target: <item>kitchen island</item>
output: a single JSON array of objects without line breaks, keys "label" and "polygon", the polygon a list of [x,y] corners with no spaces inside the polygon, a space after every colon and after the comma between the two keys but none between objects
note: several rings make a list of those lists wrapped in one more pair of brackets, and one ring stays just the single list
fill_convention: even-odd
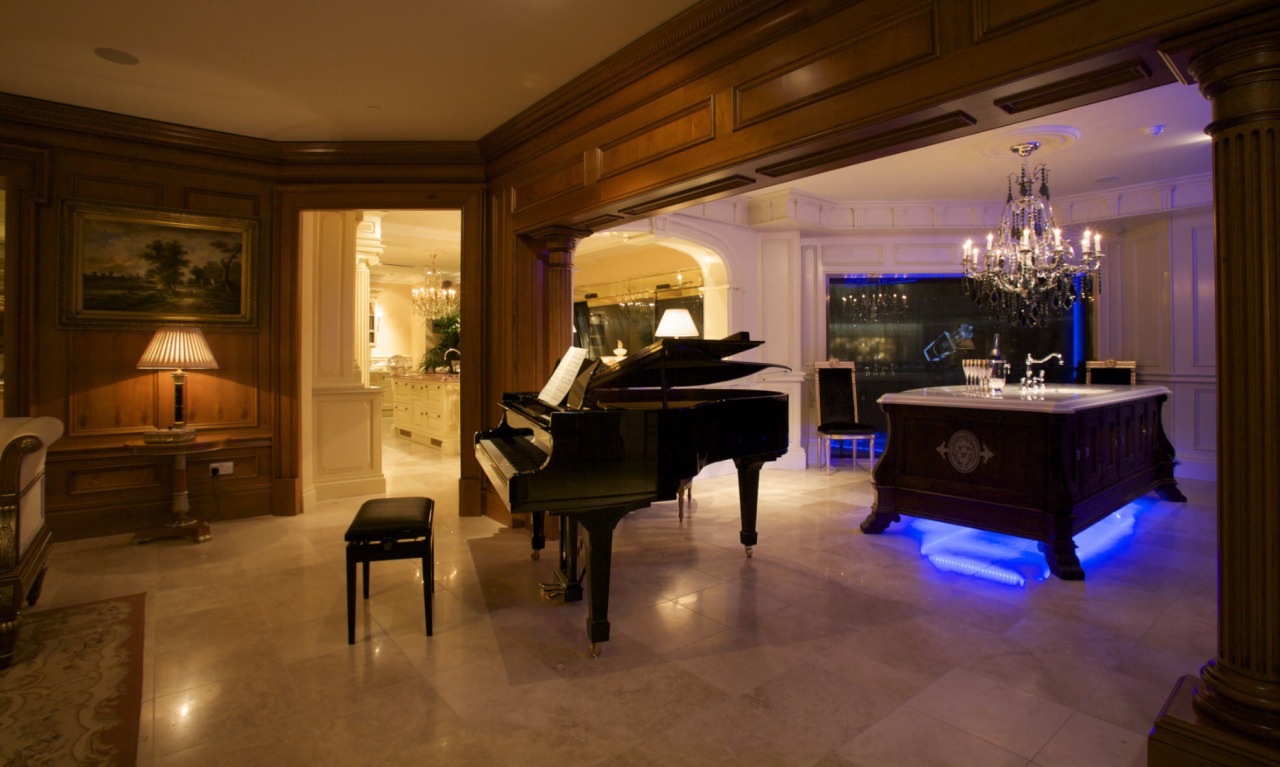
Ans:
[{"label": "kitchen island", "polygon": [[391,380],[394,407],[393,426],[395,435],[431,447],[439,448],[443,455],[458,455],[460,448],[460,378],[458,374],[427,373],[423,374],[397,374]]},{"label": "kitchen island", "polygon": [[1103,386],[1051,385],[1023,392],[1015,386],[996,396],[964,386],[936,387],[886,394],[878,400],[889,421],[887,445],[873,472],[875,498],[870,515],[860,524],[863,533],[880,534],[902,514],[957,524],[1038,541],[1052,573],[1066,580],[1084,579],[1072,536],[1152,490],[1165,500],[1186,501],[1174,480],[1174,451],[1162,428],[1161,410],[1170,390],[1160,386]]}]

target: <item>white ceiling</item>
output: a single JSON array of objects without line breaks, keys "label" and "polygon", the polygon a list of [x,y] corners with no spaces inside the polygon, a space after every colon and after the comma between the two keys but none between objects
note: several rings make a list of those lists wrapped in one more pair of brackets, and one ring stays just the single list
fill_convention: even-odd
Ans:
[{"label": "white ceiling", "polygon": [[433,256],[437,257],[434,266],[446,279],[459,284],[461,241],[461,211],[452,210],[393,210],[369,212],[380,216],[382,253],[379,266],[372,268],[373,276],[380,281],[413,284],[421,281],[425,269],[432,267]]},{"label": "white ceiling", "polygon": [[[1210,141],[1204,130],[1211,118],[1210,104],[1195,87],[1173,84],[1055,114],[1051,116],[875,160],[784,185],[838,201],[965,200],[1003,200],[1008,175],[1017,171],[1020,161],[1009,148],[1028,139],[1042,142],[1032,159],[1048,165],[1052,191],[1055,197],[1083,195],[1103,189],[1142,185],[1161,180],[1211,173]],[[750,193],[755,195],[772,193],[776,188]]]},{"label": "white ceiling", "polygon": [[[296,3],[226,0],[216,3],[139,0],[125,4],[86,0],[11,0],[5,4],[0,32],[0,92],[273,140],[476,140],[648,31],[694,4],[694,0],[371,0],[362,4],[324,0]],[[1202,131],[1210,118],[1209,104],[1193,87],[1175,84],[989,133],[980,134],[784,185],[836,201],[945,200],[1003,200],[1006,176],[1018,167],[1007,147],[1027,137],[1046,140],[1035,158],[1049,164],[1055,197],[1210,172],[1210,150]],[[384,262],[422,266],[438,251],[442,271],[457,271],[458,236],[444,230],[437,214],[391,213],[384,220]],[[137,64],[115,64],[94,52],[105,47],[137,57]]]},{"label": "white ceiling", "polygon": [[[309,0],[303,2],[144,0],[7,0],[0,8],[0,92],[277,141],[476,140],[639,37],[693,5],[695,0],[470,0]],[[137,64],[115,64],[94,53],[103,47],[133,56]]]}]

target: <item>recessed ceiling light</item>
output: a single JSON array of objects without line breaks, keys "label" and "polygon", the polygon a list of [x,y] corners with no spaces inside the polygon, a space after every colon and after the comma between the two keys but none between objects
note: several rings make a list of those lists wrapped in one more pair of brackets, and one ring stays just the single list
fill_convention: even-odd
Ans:
[{"label": "recessed ceiling light", "polygon": [[135,56],[127,52],[112,48],[104,47],[99,47],[94,50],[95,55],[109,62],[122,65],[134,65],[138,64],[140,60]]},{"label": "recessed ceiling light", "polygon": [[1157,136],[1164,132],[1165,128],[1164,124],[1153,124],[1144,129],[1145,134],[1152,137]]},{"label": "recessed ceiling light", "polygon": [[382,111],[382,107],[375,105],[369,105],[365,107],[366,111],[370,113],[378,113]]}]

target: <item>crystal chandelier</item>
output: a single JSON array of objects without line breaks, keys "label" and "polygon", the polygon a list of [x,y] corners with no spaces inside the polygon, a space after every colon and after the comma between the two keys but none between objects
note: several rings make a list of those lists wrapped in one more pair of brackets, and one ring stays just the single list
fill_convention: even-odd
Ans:
[{"label": "crystal chandelier", "polygon": [[[988,235],[985,251],[968,239],[964,244],[963,265],[966,294],[980,304],[993,310],[1001,320],[1022,326],[1035,326],[1059,316],[1073,306],[1078,299],[1091,300],[1100,281],[1099,267],[1104,254],[1100,251],[1101,235],[1086,230],[1081,237],[1079,258],[1070,243],[1063,239],[1049,203],[1048,172],[1043,163],[1030,168],[1028,158],[1040,145],[1031,141],[1010,148],[1023,159],[1020,176],[1010,175],[1008,197],[997,233]],[[1011,191],[1016,180],[1020,195],[1016,199]],[[1038,198],[1032,189],[1038,181]]]},{"label": "crystal chandelier", "polygon": [[429,321],[437,319],[457,310],[457,291],[449,280],[444,279],[436,267],[436,255],[432,254],[431,268],[425,273],[425,286],[412,289],[411,299],[414,313],[424,317]]},{"label": "crystal chandelier", "polygon": [[903,313],[908,309],[908,299],[904,288],[900,292],[894,284],[876,283],[864,287],[856,293],[841,298],[845,312],[849,319],[855,322],[878,322],[886,320]]}]

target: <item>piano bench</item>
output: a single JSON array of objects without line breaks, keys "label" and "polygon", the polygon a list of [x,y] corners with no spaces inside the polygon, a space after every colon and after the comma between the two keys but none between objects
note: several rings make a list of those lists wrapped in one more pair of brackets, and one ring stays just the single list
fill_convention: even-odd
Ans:
[{"label": "piano bench", "polygon": [[424,497],[375,498],[364,502],[345,533],[346,549],[346,582],[348,643],[355,644],[355,566],[358,561],[363,565],[363,598],[369,598],[369,562],[422,557],[423,592],[427,635],[432,636],[432,607],[431,594],[434,590],[433,540],[432,527],[434,501]]}]

